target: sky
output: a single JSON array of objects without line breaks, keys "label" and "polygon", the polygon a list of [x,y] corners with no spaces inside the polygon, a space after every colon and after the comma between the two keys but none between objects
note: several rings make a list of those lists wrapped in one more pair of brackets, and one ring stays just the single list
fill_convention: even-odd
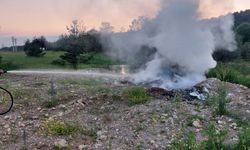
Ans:
[{"label": "sky", "polygon": [[[67,32],[66,27],[71,21],[76,19],[82,21],[88,29],[93,28],[99,29],[101,22],[109,22],[114,26],[116,31],[119,31],[122,27],[127,28],[133,19],[141,16],[154,17],[161,8],[161,1],[167,1],[165,0],[0,0],[0,45],[10,45],[10,37],[14,36],[18,38],[18,44],[22,44],[24,40],[35,36],[46,35],[51,40],[55,40],[58,35]],[[203,3],[201,7],[203,10],[203,17],[212,17],[231,12],[248,9],[250,8],[250,0],[199,0]]]}]

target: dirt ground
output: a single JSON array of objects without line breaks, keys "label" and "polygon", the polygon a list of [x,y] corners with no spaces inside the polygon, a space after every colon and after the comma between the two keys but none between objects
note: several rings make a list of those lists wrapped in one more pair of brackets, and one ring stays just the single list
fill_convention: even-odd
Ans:
[{"label": "dirt ground", "polygon": [[[194,99],[190,101],[178,100],[174,97],[166,95],[153,95],[153,99],[143,104],[135,105],[131,105],[125,95],[124,97],[123,91],[134,85],[121,83],[119,78],[96,78],[83,76],[79,76],[31,75],[6,74],[0,77],[0,85],[12,92],[15,100],[15,104],[13,110],[5,116],[0,116],[0,149],[8,150],[23,149],[40,150],[57,149],[94,149],[98,150],[113,149],[117,150],[152,149],[167,149],[173,141],[180,136],[192,132],[196,134],[197,141],[202,141],[204,138],[202,131],[209,123],[213,122],[218,129],[227,129],[229,133],[226,141],[230,144],[238,141],[237,132],[240,128],[239,122],[235,117],[229,116],[213,116],[213,107],[206,105],[203,101]],[[237,115],[241,122],[249,122],[250,118],[250,89],[243,86],[225,83],[225,88],[230,101],[227,105],[228,110],[233,114]],[[211,95],[216,94],[221,83],[218,79],[210,79],[198,85],[207,89]],[[73,129],[65,132],[60,125],[66,124],[71,124]],[[58,133],[49,130],[53,121],[58,127]]]}]

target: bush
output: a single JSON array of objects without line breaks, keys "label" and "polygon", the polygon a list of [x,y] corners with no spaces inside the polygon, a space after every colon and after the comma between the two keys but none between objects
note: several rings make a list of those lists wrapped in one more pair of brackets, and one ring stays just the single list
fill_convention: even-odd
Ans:
[{"label": "bush", "polygon": [[46,45],[45,47],[46,43],[46,39],[43,37],[39,37],[41,38],[36,38],[31,42],[28,40],[26,41],[24,46],[24,50],[27,56],[36,57],[40,57],[45,55],[46,53],[45,54]]},{"label": "bush", "polygon": [[124,93],[125,97],[127,97],[129,100],[130,104],[134,105],[138,104],[142,104],[150,100],[151,98],[151,96],[149,94],[144,88],[140,87],[135,87],[127,89]]}]

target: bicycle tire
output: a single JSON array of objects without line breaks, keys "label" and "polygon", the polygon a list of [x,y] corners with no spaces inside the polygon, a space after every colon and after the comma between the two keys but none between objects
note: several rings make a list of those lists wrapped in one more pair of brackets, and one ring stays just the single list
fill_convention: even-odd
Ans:
[{"label": "bicycle tire", "polygon": [[12,94],[7,90],[1,87],[0,86],[0,90],[2,90],[6,92],[10,97],[11,102],[9,107],[6,111],[2,112],[0,112],[0,115],[4,115],[11,111],[11,109],[12,109],[14,104],[14,100]]}]

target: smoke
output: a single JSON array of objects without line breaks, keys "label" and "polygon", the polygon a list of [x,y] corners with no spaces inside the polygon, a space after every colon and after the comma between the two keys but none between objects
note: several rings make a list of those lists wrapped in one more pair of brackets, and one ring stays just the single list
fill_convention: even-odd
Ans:
[{"label": "smoke", "polygon": [[137,31],[131,31],[124,33],[119,33],[113,34],[105,38],[105,42],[110,54],[135,65],[138,69],[133,76],[135,82],[145,82],[156,83],[156,86],[167,88],[187,88],[205,79],[204,74],[211,68],[216,67],[216,62],[212,59],[212,54],[217,48],[226,49],[233,51],[235,48],[235,42],[232,28],[234,20],[232,15],[229,15],[215,19],[205,20],[200,19],[201,14],[200,9],[201,2],[195,0],[174,0],[166,2],[164,0],[162,9],[154,19],[145,19],[141,21],[142,25],[141,29]]}]

